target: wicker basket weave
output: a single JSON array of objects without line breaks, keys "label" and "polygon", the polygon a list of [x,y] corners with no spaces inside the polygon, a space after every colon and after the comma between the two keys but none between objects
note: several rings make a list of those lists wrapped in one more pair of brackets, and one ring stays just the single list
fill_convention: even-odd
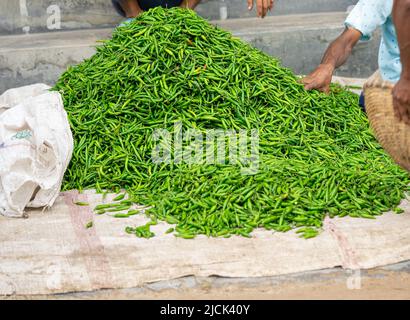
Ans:
[{"label": "wicker basket weave", "polygon": [[408,171],[410,171],[410,126],[401,121],[398,121],[394,114],[392,92],[393,84],[383,80],[377,71],[367,82],[364,87],[365,103],[367,112],[371,127],[378,141],[395,162]]}]

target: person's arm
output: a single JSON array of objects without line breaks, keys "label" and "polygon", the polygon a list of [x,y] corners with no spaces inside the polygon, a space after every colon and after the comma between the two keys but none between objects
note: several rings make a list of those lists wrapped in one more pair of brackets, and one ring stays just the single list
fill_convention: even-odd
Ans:
[{"label": "person's arm", "polygon": [[311,90],[316,89],[325,92],[329,91],[333,73],[335,69],[336,69],[345,63],[350,55],[353,48],[360,39],[362,35],[361,32],[353,28],[346,28],[342,34],[333,42],[330,44],[325,53],[321,63],[311,74],[301,80],[304,85],[306,90]]},{"label": "person's arm", "polygon": [[[257,9],[257,16],[263,18],[265,17],[268,12],[269,11],[273,9],[274,4],[275,0],[255,0]],[[248,4],[248,10],[252,10],[253,8],[253,6],[254,0],[247,0]]]},{"label": "person's arm", "polygon": [[119,2],[121,7],[125,13],[126,17],[129,18],[134,18],[141,14],[143,11],[140,7],[138,3],[138,1],[132,0],[120,0]]},{"label": "person's arm", "polygon": [[393,10],[393,18],[396,30],[400,51],[400,57],[402,65],[402,72],[400,80],[395,86],[393,90],[393,103],[396,116],[401,120],[410,125],[410,0],[395,0]]},{"label": "person's arm", "polygon": [[193,10],[200,2],[202,0],[183,0],[183,1],[180,6],[181,7],[191,9]]}]

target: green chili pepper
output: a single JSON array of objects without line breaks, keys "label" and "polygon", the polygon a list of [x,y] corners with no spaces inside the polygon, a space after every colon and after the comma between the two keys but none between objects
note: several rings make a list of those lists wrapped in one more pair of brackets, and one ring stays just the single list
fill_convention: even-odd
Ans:
[{"label": "green chili pepper", "polygon": [[129,214],[114,214],[113,217],[116,218],[128,218],[129,216]]},{"label": "green chili pepper", "polygon": [[119,201],[124,199],[125,198],[125,194],[121,194],[117,196],[112,200],[115,201]]},{"label": "green chili pepper", "polygon": [[85,202],[75,202],[76,205],[81,206],[89,206],[89,203]]}]

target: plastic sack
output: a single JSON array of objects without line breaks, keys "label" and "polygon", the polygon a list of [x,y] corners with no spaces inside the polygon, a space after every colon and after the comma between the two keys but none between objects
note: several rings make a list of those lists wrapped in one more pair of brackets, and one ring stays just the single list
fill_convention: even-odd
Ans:
[{"label": "plastic sack", "polygon": [[60,93],[49,91],[50,87],[43,84],[38,84],[9,90],[0,96],[0,214],[11,217],[23,217],[25,208],[31,207],[35,208],[52,206],[59,193],[64,173],[71,158],[73,147],[73,140],[66,112],[63,107],[63,102]]}]

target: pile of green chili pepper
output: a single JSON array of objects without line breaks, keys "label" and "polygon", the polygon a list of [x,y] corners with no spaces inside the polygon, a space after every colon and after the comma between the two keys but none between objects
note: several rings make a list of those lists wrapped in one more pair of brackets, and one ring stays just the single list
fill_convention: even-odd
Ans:
[{"label": "pile of green chili pepper", "polygon": [[[154,8],[128,24],[115,30],[112,38],[99,46],[94,56],[64,73],[55,87],[62,95],[75,140],[73,158],[64,178],[63,189],[126,190],[129,196],[125,201],[121,195],[117,204],[99,207],[98,212],[128,210],[134,202],[151,207],[145,212],[155,221],[165,221],[175,226],[167,231],[183,238],[192,238],[199,234],[228,237],[232,235],[250,236],[256,227],[283,232],[298,227],[301,235],[308,238],[316,235],[326,215],[372,218],[392,209],[401,212],[397,207],[405,196],[409,179],[408,175],[392,162],[372,136],[367,118],[358,105],[357,96],[341,87],[333,86],[330,95],[305,91],[295,75],[276,60],[204,20],[190,10]],[[193,128],[205,132],[210,129],[257,130],[259,135],[259,169],[255,174],[243,175],[239,165],[223,164],[153,163],[151,156],[155,143],[151,137],[155,129],[166,129],[172,133],[178,121],[185,128]],[[126,231],[147,238],[154,236],[149,228],[155,222],[139,227],[128,227]]]}]

